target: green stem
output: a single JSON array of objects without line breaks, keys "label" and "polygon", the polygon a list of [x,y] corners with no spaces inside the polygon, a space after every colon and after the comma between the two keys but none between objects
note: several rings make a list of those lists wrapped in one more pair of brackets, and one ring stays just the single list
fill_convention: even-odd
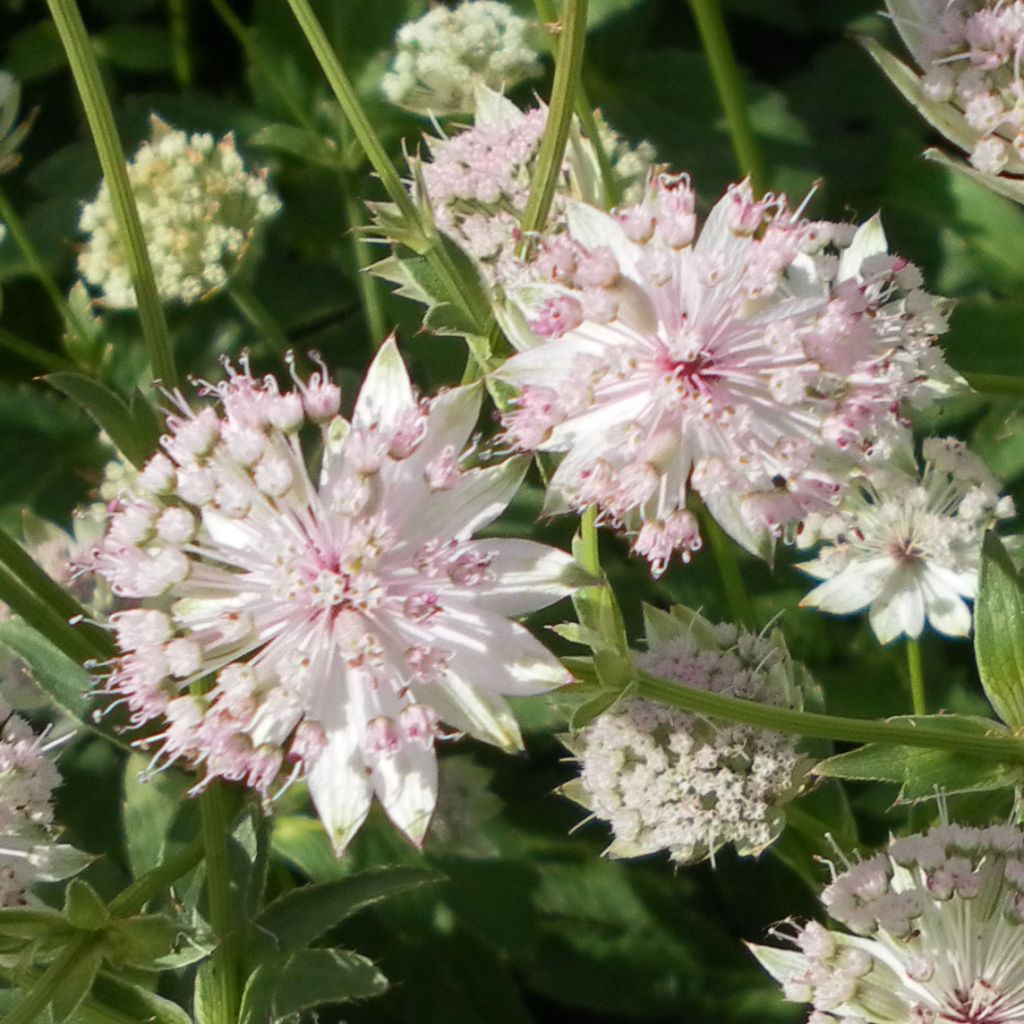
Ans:
[{"label": "green stem", "polygon": [[228,848],[233,818],[227,783],[215,778],[208,783],[199,797],[206,868],[206,887],[209,917],[217,943],[210,960],[211,979],[208,1024],[237,1024],[241,1002],[242,954],[238,909],[232,892]]},{"label": "green stem", "polygon": [[16,335],[0,326],[0,346],[20,358],[33,363],[49,371],[79,371],[77,365],[61,356]]},{"label": "green stem", "polygon": [[565,0],[562,17],[548,117],[538,153],[533,182],[521,222],[524,238],[545,227],[562,171],[565,150],[569,135],[582,67],[587,22],[587,0]]},{"label": "green stem", "polygon": [[190,57],[188,11],[185,0],[168,0],[169,31],[171,42],[173,68],[177,84],[181,88],[190,88],[192,84],[192,67]]},{"label": "green stem", "polygon": [[709,541],[721,579],[731,614],[735,622],[751,629],[756,629],[756,619],[751,602],[746,590],[733,543],[702,504],[699,511],[702,534]]},{"label": "green stem", "polygon": [[40,283],[67,329],[73,332],[88,348],[92,348],[92,339],[70,305],[43,261],[19,215],[8,199],[4,192],[0,189],[0,220],[4,221],[28,266],[31,273]]},{"label": "green stem", "polygon": [[360,230],[364,223],[361,205],[357,200],[355,187],[350,174],[344,172],[341,179],[342,196],[348,230],[351,236],[353,254],[357,270],[356,278],[364,313],[372,351],[382,343],[388,331],[378,281],[365,270],[375,260],[370,247]]},{"label": "green stem", "polygon": [[967,735],[912,722],[905,723],[883,720],[865,720],[792,710],[696,689],[637,670],[639,696],[689,712],[785,733],[849,743],[880,743],[951,751],[983,759],[1015,764],[1024,763],[1024,741],[1005,735]]},{"label": "green stem", "polygon": [[112,917],[129,917],[140,913],[150,901],[194,868],[203,860],[205,849],[204,836],[199,836],[178,853],[159,864],[153,869],[133,882],[107,905]]},{"label": "green stem", "polygon": [[[602,181],[605,208],[612,209],[621,199],[621,190],[607,151],[599,132],[592,104],[581,81],[576,86],[575,108],[584,133],[591,142],[597,155]],[[541,23],[552,24],[557,23],[557,15],[551,0],[534,0],[534,6]],[[557,52],[557,43],[551,32],[545,32],[553,57]]]},{"label": "green stem", "polygon": [[912,700],[913,713],[918,716],[927,714],[921,654],[919,643],[917,639],[908,637],[906,641],[906,653]]},{"label": "green stem", "polygon": [[292,348],[290,340],[254,292],[248,286],[233,278],[227,286],[228,295],[236,307],[260,336],[264,337],[277,353],[282,356]]},{"label": "green stem", "polygon": [[1005,394],[1019,396],[1024,395],[1024,376],[983,373],[966,373],[962,375],[974,390],[982,393]]},{"label": "green stem", "polygon": [[64,982],[65,975],[78,964],[79,960],[90,952],[101,938],[99,933],[86,933],[74,939],[50,965],[14,1009],[1,1020],[0,1024],[38,1024],[50,1003],[60,990]]},{"label": "green stem", "polygon": [[756,195],[764,187],[765,173],[763,158],[753,130],[746,99],[744,85],[727,32],[723,17],[717,0],[689,0],[690,5],[710,68],[718,96],[726,117],[733,149],[742,173],[749,176],[752,188]]},{"label": "green stem", "polygon": [[67,55],[108,187],[121,241],[127,260],[136,295],[141,326],[153,374],[165,387],[174,388],[178,382],[171,341],[157,289],[144,234],[127,172],[126,162],[95,56],[75,0],[46,0],[49,9]]},{"label": "green stem", "polygon": [[453,303],[463,311],[478,328],[480,336],[486,336],[489,323],[489,310],[476,289],[462,279],[461,273],[446,253],[432,225],[425,225],[418,209],[406,190],[366,114],[323,29],[307,0],[287,0],[358,142],[385,190],[405,221],[421,231],[424,248],[423,255]]},{"label": "green stem", "polygon": [[580,530],[581,540],[581,551],[579,563],[585,570],[595,576],[600,576],[602,572],[600,558],[598,534],[596,523],[597,507],[592,505],[585,509],[581,518]]}]

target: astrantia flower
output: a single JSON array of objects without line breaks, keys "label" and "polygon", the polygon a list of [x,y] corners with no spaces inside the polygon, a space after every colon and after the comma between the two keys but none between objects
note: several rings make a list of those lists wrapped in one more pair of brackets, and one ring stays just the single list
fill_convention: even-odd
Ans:
[{"label": "astrantia flower", "polygon": [[[435,740],[444,724],[513,750],[521,744],[516,722],[499,694],[536,694],[568,681],[568,675],[537,640],[507,617],[534,611],[568,593],[576,579],[575,563],[560,551],[526,540],[471,540],[471,535],[498,516],[516,491],[525,467],[513,461],[486,468],[463,468],[463,450],[479,415],[480,389],[464,386],[429,400],[417,399],[393,340],[383,345],[361,389],[351,423],[338,416],[339,390],[318,372],[292,392],[229,367],[228,380],[205,388],[220,404],[194,412],[180,395],[160,452],[144,467],[135,489],[116,505],[93,563],[119,597],[139,604],[111,616],[121,651],[104,688],[126,702],[136,725],[162,718],[158,763],[182,758],[214,777],[240,780],[270,798],[286,779],[303,775],[335,849],[341,850],[366,816],[374,791],[393,821],[416,842],[424,835],[436,798]],[[324,455],[317,483],[310,479],[299,436],[316,426]],[[213,685],[203,696],[190,691],[205,679]]]},{"label": "astrantia flower", "polygon": [[28,902],[28,893],[33,883],[65,879],[83,869],[92,858],[70,846],[55,843],[53,821],[53,791],[60,783],[60,775],[53,761],[54,745],[45,743],[45,736],[34,733],[30,725],[0,698],[0,907],[20,906]]},{"label": "astrantia flower", "polygon": [[510,89],[522,81],[540,74],[541,68],[534,39],[537,27],[515,14],[506,4],[488,0],[468,0],[451,9],[439,5],[417,20],[404,24],[396,36],[396,56],[382,83],[383,92],[389,101],[411,111],[438,116],[457,113],[470,113],[474,110],[476,89],[480,84],[499,91]]},{"label": "astrantia flower", "polygon": [[821,901],[830,916],[849,931],[830,930],[815,921],[798,928],[793,951],[752,945],[753,954],[781,985],[788,1000],[812,1005],[808,1024],[945,1024],[1019,1024],[1024,1016],[1024,834],[1012,825],[984,828],[944,825],[922,834],[892,840],[885,851],[846,869],[823,890]]},{"label": "astrantia flower", "polygon": [[900,34],[923,73],[919,79],[883,51],[876,51],[882,66],[939,131],[968,152],[971,164],[985,175],[1024,175],[1024,77],[1021,60],[1024,53],[1024,1],[1012,0],[887,0],[887,5]]},{"label": "astrantia flower", "polygon": [[801,603],[839,614],[870,608],[870,623],[882,644],[902,634],[917,638],[927,620],[936,630],[950,636],[967,636],[971,627],[971,614],[966,601],[975,597],[984,532],[999,520],[1015,514],[1012,499],[999,496],[1000,483],[962,442],[949,438],[929,438],[923,444],[924,467],[919,477],[916,471],[902,471],[895,465],[873,467],[859,478],[838,510],[825,518],[816,531],[827,541],[816,559],[799,567],[823,581]]},{"label": "astrantia flower", "polygon": [[[265,170],[247,173],[230,133],[216,143],[210,134],[187,135],[152,117],[150,140],[142,145],[127,168],[161,299],[191,304],[223,287],[248,249],[260,225],[280,210],[280,201],[268,189]],[[101,293],[105,304],[117,308],[133,308],[137,301],[105,180],[95,200],[83,207],[78,227],[89,236],[77,265],[84,279]]]},{"label": "astrantia flower", "polygon": [[625,529],[658,574],[677,550],[685,559],[702,544],[697,524],[686,503],[691,487],[734,539],[766,557],[773,541],[813,509],[828,507],[841,493],[849,466],[878,452],[900,428],[900,403],[924,405],[956,380],[934,341],[947,325],[943,302],[922,292],[920,272],[906,260],[890,255],[877,217],[862,226],[806,221],[790,210],[783,196],[755,201],[747,184],[732,187],[714,207],[698,235],[694,195],[685,176],[655,180],[643,202],[610,215],[574,202],[568,205],[567,232],[543,239],[537,258],[521,272],[531,280],[513,291],[530,331],[510,319],[504,326],[521,350],[496,371],[496,377],[520,390],[514,410],[503,418],[507,437],[520,450],[567,453],[550,483],[546,512],[597,505],[603,519]]},{"label": "astrantia flower", "polygon": [[[469,255],[492,290],[494,302],[501,302],[505,268],[521,242],[520,225],[535,175],[536,159],[547,120],[547,108],[543,106],[523,112],[501,95],[482,87],[478,89],[474,127],[448,137],[427,137],[431,161],[412,160],[414,197],[441,230]],[[597,150],[574,121],[549,221],[557,224],[569,197],[602,206],[604,195]],[[636,198],[645,185],[655,153],[647,142],[632,148],[597,115],[601,146],[609,157],[621,194]],[[438,297],[424,294],[422,281],[414,280],[393,257],[375,266],[375,272],[402,285],[406,295],[428,303],[439,301]],[[388,208],[379,206],[378,225],[387,237],[398,241]]]},{"label": "astrantia flower", "polygon": [[[749,726],[718,723],[642,699],[626,699],[600,715],[569,743],[580,764],[580,778],[565,790],[611,827],[615,839],[606,852],[613,856],[635,856],[667,850],[674,862],[693,862],[711,855],[731,842],[741,854],[756,854],[776,839],[785,824],[781,806],[795,795],[809,762],[797,752],[795,738]],[[806,679],[803,669],[791,661],[780,633],[760,637],[727,624],[715,625],[686,608],[674,608],[672,614],[646,609],[648,650],[635,656],[636,665],[652,674],[696,688],[790,708],[800,708]]]}]

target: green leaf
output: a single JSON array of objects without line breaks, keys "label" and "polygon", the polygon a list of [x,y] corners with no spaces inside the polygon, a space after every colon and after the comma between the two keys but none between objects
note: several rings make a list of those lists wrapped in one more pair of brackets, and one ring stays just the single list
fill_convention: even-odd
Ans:
[{"label": "green leaf", "polygon": [[240,1017],[241,1024],[271,1024],[309,1008],[323,1004],[370,998],[382,994],[387,988],[387,980],[371,961],[357,953],[341,950],[317,949],[296,952],[273,964],[262,964],[250,976],[243,995]]},{"label": "green leaf", "polygon": [[103,960],[103,952],[100,943],[95,943],[82,953],[71,966],[61,977],[61,983],[54,996],[50,1005],[52,1024],[60,1024],[72,1015],[89,994]]},{"label": "green leaf", "polygon": [[64,915],[73,927],[85,931],[99,931],[107,925],[110,919],[105,903],[91,886],[86,882],[77,878],[68,883],[65,893]]},{"label": "green leaf", "polygon": [[60,912],[51,908],[41,907],[13,907],[0,909],[0,935],[16,938],[33,939],[69,937],[73,934],[74,929]]},{"label": "green leaf", "polygon": [[46,375],[44,380],[79,404],[110,437],[119,450],[135,465],[141,468],[152,453],[158,441],[158,433],[152,432],[153,416],[134,414],[129,406],[121,397],[99,382],[83,375],[69,372],[61,372]]},{"label": "green leaf", "polygon": [[122,24],[113,26],[91,37],[99,59],[104,60],[117,67],[130,71],[156,73],[170,70],[172,48],[168,34],[164,29],[150,26]]},{"label": "green leaf", "polygon": [[109,958],[117,964],[128,965],[151,970],[166,957],[172,954],[176,941],[182,930],[178,923],[166,915],[152,914],[119,919],[112,922],[107,929],[105,935]]},{"label": "green leaf", "polygon": [[1020,576],[999,539],[994,533],[988,533],[983,543],[979,590],[975,606],[975,651],[978,669],[985,692],[997,713],[1012,728],[1024,727],[1024,592]]},{"label": "green leaf", "polygon": [[89,728],[102,734],[106,739],[127,750],[131,747],[106,719],[98,724],[94,719],[95,702],[89,699],[93,687],[92,680],[84,669],[38,632],[19,620],[0,621],[0,642],[16,654],[31,671],[34,679],[56,704]]},{"label": "green leaf", "polygon": [[260,129],[248,139],[248,144],[253,147],[276,150],[309,162],[336,170],[344,165],[343,155],[334,145],[332,141],[311,131],[290,124],[270,124]]},{"label": "green leaf", "polygon": [[124,806],[123,810],[125,838],[129,862],[134,876],[139,877],[154,869],[162,860],[168,843],[168,834],[185,801],[190,779],[180,772],[168,769],[149,775],[145,772],[152,759],[148,754],[133,753],[124,764]]},{"label": "green leaf", "polygon": [[192,1024],[190,1016],[177,1005],[140,986],[105,972],[100,972],[94,982],[88,1002],[96,1005],[99,1011],[106,1009],[113,1010],[125,1019],[153,1024]]},{"label": "green leaf", "polygon": [[363,872],[345,878],[299,887],[279,897],[267,906],[255,923],[255,929],[270,943],[272,955],[299,950],[310,943],[327,930],[357,911],[392,896],[441,881],[442,875],[429,870],[398,866]]}]

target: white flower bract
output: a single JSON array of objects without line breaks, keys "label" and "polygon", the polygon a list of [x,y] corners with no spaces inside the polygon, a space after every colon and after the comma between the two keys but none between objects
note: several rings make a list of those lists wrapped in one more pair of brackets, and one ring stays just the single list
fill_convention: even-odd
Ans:
[{"label": "white flower bract", "polygon": [[839,614],[869,608],[870,623],[883,644],[902,634],[916,639],[927,623],[947,636],[967,636],[971,628],[971,612],[966,602],[975,596],[984,533],[999,520],[1015,514],[1012,499],[999,496],[1000,483],[962,442],[951,438],[929,438],[923,444],[923,470],[901,470],[896,463],[869,469],[854,484],[839,510],[815,524],[815,532],[826,541],[817,557],[799,567],[823,581],[803,599],[802,604]]},{"label": "white flower bract", "polygon": [[782,986],[786,999],[812,1005],[808,1024],[945,1024],[1016,1024],[1024,1018],[1024,833],[1010,825],[982,828],[944,824],[922,834],[892,840],[886,850],[839,873],[821,894],[827,914],[850,931],[833,930],[813,921],[797,929],[792,941],[796,949],[750,946],[761,963]]},{"label": "white flower bract", "polygon": [[[243,258],[261,224],[278,212],[282,204],[267,186],[265,171],[247,172],[230,133],[216,142],[211,134],[185,134],[152,117],[151,139],[141,146],[127,167],[161,300],[191,304],[222,288]],[[134,308],[137,302],[107,183],[102,182],[97,198],[83,207],[78,227],[89,236],[78,258],[78,270],[87,283],[100,292],[103,303],[114,308]]]},{"label": "white flower bract", "polygon": [[733,539],[763,557],[811,511],[830,507],[841,495],[850,467],[882,452],[901,431],[900,404],[925,405],[957,381],[934,341],[946,326],[945,303],[922,291],[920,272],[905,260],[890,254],[877,217],[860,226],[803,220],[780,196],[755,200],[747,183],[732,187],[712,210],[698,233],[694,193],[685,176],[662,176],[653,182],[643,202],[610,214],[579,203],[567,203],[567,231],[542,239],[536,259],[522,267],[520,283],[508,290],[523,316],[507,318],[506,331],[520,349],[494,375],[519,391],[514,408],[503,416],[507,437],[520,450],[566,453],[550,482],[546,512],[598,506],[602,519],[627,531],[658,574],[676,551],[687,561],[702,539],[686,499],[692,488]]},{"label": "white flower bract", "polygon": [[[444,725],[513,750],[521,743],[515,719],[500,694],[535,694],[570,681],[557,659],[511,617],[528,613],[569,593],[582,576],[567,553],[527,540],[473,540],[471,535],[494,520],[511,500],[527,467],[521,459],[481,468],[464,468],[463,453],[479,414],[480,386],[458,387],[427,401],[416,397],[393,339],[374,358],[349,421],[338,416],[340,393],[323,371],[283,392],[273,378],[254,379],[246,366],[206,390],[220,401],[195,412],[180,395],[161,447],[112,511],[106,536],[93,555],[94,566],[129,607],[111,616],[121,652],[104,687],[128,705],[135,726],[161,718],[156,764],[182,758],[213,777],[241,780],[270,800],[291,778],[304,777],[334,848],[341,850],[364,820],[375,792],[394,823],[414,841],[421,841],[435,803],[437,771],[434,744]],[[317,483],[310,479],[300,435],[316,427],[324,449]],[[192,687],[209,678],[213,687],[200,696]]]},{"label": "white flower bract", "polygon": [[[757,854],[777,838],[784,825],[782,805],[796,795],[808,762],[798,751],[793,737],[753,727],[720,723],[642,699],[626,699],[600,715],[568,743],[580,764],[580,777],[564,791],[610,825],[615,839],[606,852],[613,856],[637,856],[667,850],[674,862],[687,863],[710,857],[724,844],[733,844],[741,854]],[[688,609],[674,608],[672,614],[646,609],[648,651],[634,655],[637,666],[652,674],[695,688],[791,708],[802,707],[803,670],[791,661],[780,633],[760,637],[727,624],[715,625]]]},{"label": "white flower bract", "polygon": [[490,0],[468,0],[451,9],[443,6],[435,7],[420,18],[402,26],[396,37],[396,53],[391,67],[382,82],[382,90],[389,101],[410,111],[438,116],[457,113],[471,113],[475,107],[476,88],[481,85],[500,91],[510,89],[522,81],[540,74],[541,66],[533,39],[538,28],[514,13],[506,4]]}]

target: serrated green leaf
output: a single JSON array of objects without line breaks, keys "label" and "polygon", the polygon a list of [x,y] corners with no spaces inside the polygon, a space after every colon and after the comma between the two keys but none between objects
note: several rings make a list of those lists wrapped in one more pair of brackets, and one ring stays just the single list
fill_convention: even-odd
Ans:
[{"label": "serrated green leaf", "polygon": [[121,397],[99,382],[83,375],[69,372],[61,372],[46,375],[44,379],[52,386],[79,404],[110,437],[119,450],[137,467],[141,467],[153,452],[158,440],[158,434],[152,431],[153,420],[151,416],[134,416],[130,407]]},{"label": "serrated green leaf", "polygon": [[240,1020],[243,1024],[273,1024],[306,1009],[323,1004],[365,999],[382,994],[387,988],[387,979],[370,960],[356,953],[342,950],[316,949],[296,952],[275,963],[260,965],[248,979],[243,996]]},{"label": "serrated green leaf", "polygon": [[400,866],[363,872],[341,879],[303,886],[281,896],[268,905],[255,922],[255,927],[269,945],[268,954],[272,955],[299,950],[313,941],[323,933],[355,912],[387,898],[427,885],[439,883],[444,876],[429,870]]},{"label": "serrated green leaf", "polygon": [[96,1004],[98,1010],[109,1009],[121,1014],[122,1018],[152,1024],[192,1024],[191,1018],[182,1008],[150,991],[102,970],[95,979],[88,1002]]},{"label": "serrated green leaf", "polygon": [[988,533],[983,544],[978,596],[975,605],[975,651],[979,674],[987,697],[998,714],[1012,728],[1024,726],[1024,590],[1020,576],[999,539],[994,533]]}]

